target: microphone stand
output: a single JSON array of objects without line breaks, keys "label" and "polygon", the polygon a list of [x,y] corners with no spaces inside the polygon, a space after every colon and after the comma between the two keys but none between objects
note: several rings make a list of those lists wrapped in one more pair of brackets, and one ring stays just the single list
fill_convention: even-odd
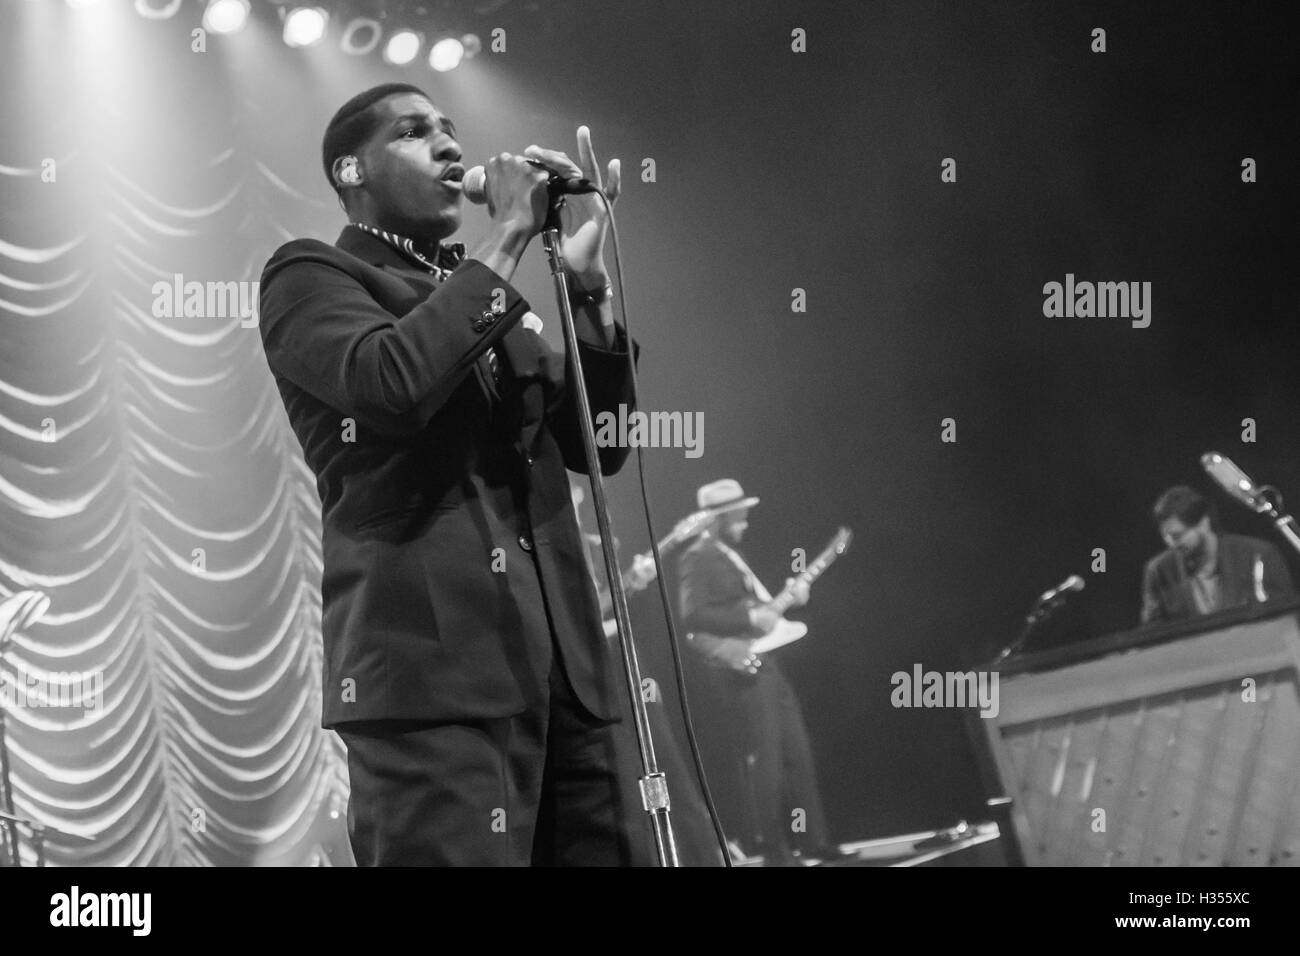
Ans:
[{"label": "microphone stand", "polygon": [[[13,862],[13,866],[22,867],[17,824],[24,821],[13,815],[15,810],[12,795],[10,771],[6,734],[6,716],[3,697],[0,693],[0,858],[9,857]],[[8,626],[0,629],[0,692],[3,688],[4,657],[11,630]]]},{"label": "microphone stand", "polygon": [[3,706],[0,706],[0,860],[7,858],[12,860],[14,866],[21,866],[19,847],[19,836],[16,825],[20,820],[12,815],[13,809],[7,746],[5,740],[5,714]]},{"label": "microphone stand", "polygon": [[645,703],[641,695],[641,677],[631,627],[625,592],[615,553],[589,400],[586,389],[561,247],[559,213],[564,198],[552,192],[550,212],[541,235],[553,278],[568,360],[569,386],[576,394],[579,421],[592,493],[592,507],[596,517],[615,616],[628,692],[631,702],[643,774],[639,781],[643,809],[650,815],[659,863],[663,867],[680,867],[680,862],[671,823],[669,795],[666,776],[658,767]]},{"label": "microphone stand", "polygon": [[[77,841],[84,843],[92,842],[90,838],[75,834],[26,818],[0,811],[0,823],[16,833],[19,826],[26,826],[31,832],[30,843],[34,851],[36,867],[46,867],[45,847],[47,835],[51,833],[58,835],[66,840]],[[13,866],[22,867],[21,859],[15,853]]]},{"label": "microphone stand", "polygon": [[1004,648],[994,660],[995,665],[999,664],[1015,653],[1019,652],[1038,625],[1050,617],[1060,605],[1065,602],[1065,594],[1061,593],[1054,596],[1047,601],[1039,600],[1025,617],[1023,626],[1015,640]]},{"label": "microphone stand", "polygon": [[45,856],[44,852],[46,827],[38,822],[6,812],[0,811],[0,824],[4,825],[5,832],[12,834],[14,845],[12,856],[13,866],[21,868],[23,866],[18,848],[18,826],[27,826],[31,831],[32,835],[30,841],[34,851],[37,867],[45,867]]},{"label": "microphone stand", "polygon": [[[12,789],[9,754],[7,746],[4,700],[4,695],[0,691],[0,860],[7,854],[15,867],[22,867],[19,826],[27,826],[31,832],[30,840],[38,867],[45,866],[45,840],[47,832],[62,833],[55,828],[16,815]],[[50,598],[45,593],[37,591],[21,591],[0,602],[0,688],[3,688],[3,673],[8,646],[16,630],[40,619],[50,606]]]}]

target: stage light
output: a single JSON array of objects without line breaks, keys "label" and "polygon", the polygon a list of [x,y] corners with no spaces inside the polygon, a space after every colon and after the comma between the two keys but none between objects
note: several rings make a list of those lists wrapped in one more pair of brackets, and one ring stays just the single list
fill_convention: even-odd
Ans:
[{"label": "stage light", "polygon": [[284,42],[291,47],[307,47],[319,42],[323,38],[328,20],[328,14],[320,7],[300,7],[293,8],[286,16],[283,35]]},{"label": "stage light", "polygon": [[446,38],[439,41],[432,47],[429,57],[429,64],[435,70],[441,72],[450,71],[460,64],[464,52],[464,48],[460,40],[455,38]]},{"label": "stage light", "polygon": [[394,65],[404,65],[410,63],[418,53],[422,40],[421,35],[413,30],[403,29],[392,34],[385,45],[382,58],[387,62]]},{"label": "stage light", "polygon": [[209,0],[203,19],[203,27],[213,33],[230,34],[238,31],[245,26],[250,10],[249,0]]},{"label": "stage light", "polygon": [[182,0],[135,0],[134,6],[137,12],[144,18],[158,20],[167,19],[175,15],[182,4]]},{"label": "stage light", "polygon": [[[351,55],[360,56],[365,55],[373,51],[380,41],[382,30],[380,23],[375,19],[367,17],[356,17],[348,23],[340,40],[340,47],[343,52]],[[364,38],[360,43],[357,38],[359,34]]]},{"label": "stage light", "polygon": [[476,34],[468,33],[460,37],[464,48],[464,59],[471,59],[481,51],[482,46],[480,38]]}]

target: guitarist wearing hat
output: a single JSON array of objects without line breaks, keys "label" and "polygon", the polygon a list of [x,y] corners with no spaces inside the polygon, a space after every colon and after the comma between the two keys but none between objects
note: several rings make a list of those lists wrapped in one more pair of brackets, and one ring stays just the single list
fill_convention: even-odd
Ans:
[{"label": "guitarist wearing hat", "polygon": [[793,862],[795,850],[804,855],[825,858],[837,852],[830,848],[808,735],[795,693],[776,663],[753,652],[752,641],[772,633],[782,620],[781,605],[798,606],[808,602],[808,581],[788,580],[783,602],[774,600],[736,549],[748,527],[747,513],[760,499],[746,496],[738,482],[725,478],[698,489],[698,507],[716,516],[711,528],[683,553],[680,564],[680,607],[691,659],[708,666],[693,668],[692,702],[698,702],[701,716],[697,729],[724,828],[740,836],[742,848],[761,853],[769,864]]},{"label": "guitarist wearing hat", "polygon": [[[666,774],[679,858],[683,866],[720,866],[724,863],[698,782],[695,764],[689,759],[669,641],[658,593],[649,588],[656,578],[656,567],[649,553],[638,554],[622,576],[643,684],[642,691],[660,769]],[[586,565],[599,599],[606,638],[614,649],[617,643],[617,628],[607,577],[600,535],[585,530],[583,504],[587,496],[576,476],[571,476],[571,495],[585,544]],[[671,557],[711,522],[711,516],[698,512],[683,519],[657,544],[666,565]],[[620,544],[615,536],[614,547],[617,552]]]}]

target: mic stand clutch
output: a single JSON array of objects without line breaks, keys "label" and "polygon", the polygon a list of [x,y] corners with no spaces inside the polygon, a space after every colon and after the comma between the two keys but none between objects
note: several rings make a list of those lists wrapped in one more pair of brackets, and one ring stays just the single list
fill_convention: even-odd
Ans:
[{"label": "mic stand clutch", "polygon": [[1300,534],[1297,529],[1297,524],[1293,516],[1282,511],[1282,502],[1281,495],[1274,489],[1268,488],[1278,499],[1276,504],[1261,493],[1260,504],[1256,509],[1271,518],[1278,529],[1296,551],[1300,553]]},{"label": "mic stand clutch", "polygon": [[586,389],[561,247],[558,211],[563,200],[552,191],[550,211],[542,235],[554,283],[566,350],[568,386],[576,396],[579,421],[592,493],[592,504],[602,542],[602,549],[613,605],[643,772],[639,782],[643,808],[650,815],[660,867],[679,867],[680,863],[671,824],[669,793],[665,774],[658,770],[645,702],[641,694],[641,677],[631,630],[629,612],[613,543],[589,400]]}]

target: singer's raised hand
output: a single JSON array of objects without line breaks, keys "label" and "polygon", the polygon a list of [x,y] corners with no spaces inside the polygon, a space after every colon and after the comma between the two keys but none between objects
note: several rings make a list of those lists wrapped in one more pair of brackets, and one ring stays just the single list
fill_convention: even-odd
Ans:
[{"label": "singer's raised hand", "polygon": [[484,193],[492,224],[490,230],[468,257],[483,264],[508,281],[512,278],[521,257],[532,236],[542,229],[549,211],[548,175],[531,164],[523,157],[502,152],[485,163]]},{"label": "singer's raised hand", "polygon": [[[561,212],[562,251],[570,280],[580,290],[593,291],[601,288],[608,280],[603,258],[603,250],[608,220],[604,205],[596,195],[569,195]],[[621,164],[617,158],[609,161],[607,178],[603,179],[594,152],[588,127],[582,126],[577,129],[578,160],[577,164],[562,152],[529,145],[524,154],[542,163],[563,176],[585,178],[600,187],[612,205],[619,195],[621,178]]]}]

